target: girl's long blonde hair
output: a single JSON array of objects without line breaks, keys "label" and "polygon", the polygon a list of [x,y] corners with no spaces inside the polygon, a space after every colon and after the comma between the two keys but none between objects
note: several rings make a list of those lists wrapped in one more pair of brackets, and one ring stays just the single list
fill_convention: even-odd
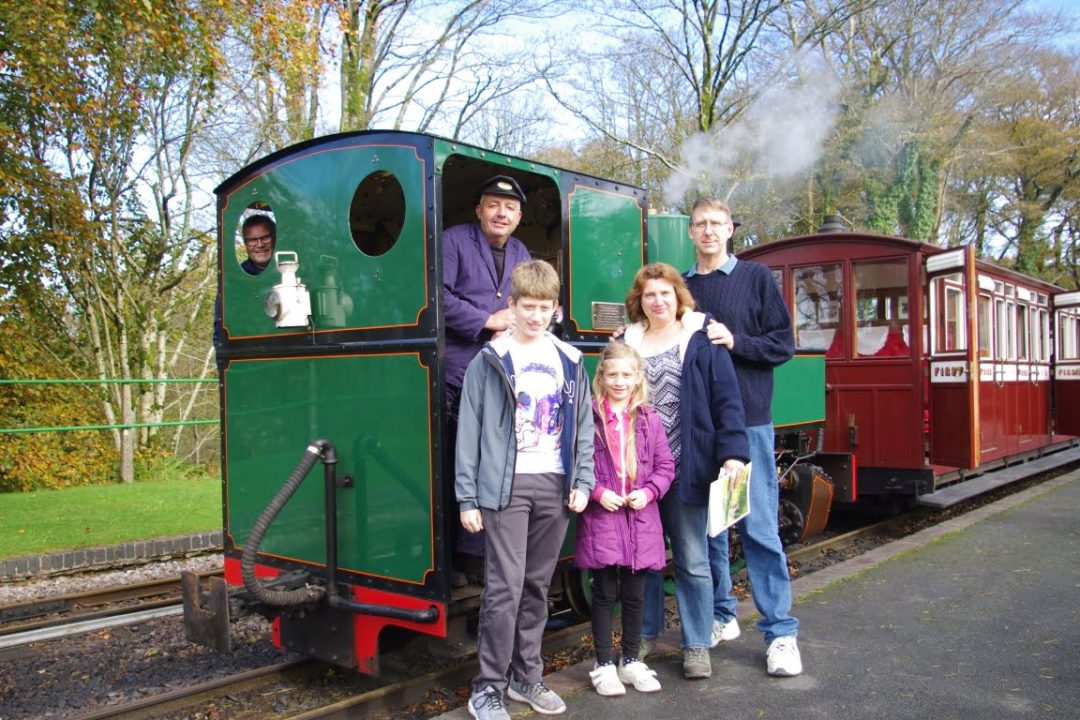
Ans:
[{"label": "girl's long blonde hair", "polygon": [[[636,350],[623,342],[614,341],[606,345],[601,352],[592,384],[593,395],[599,407],[603,408],[608,395],[602,379],[606,363],[612,360],[629,359],[636,366],[639,377],[638,385],[632,391],[627,408],[628,418],[626,455],[623,466],[626,474],[632,481],[636,479],[637,466],[636,459],[636,426],[640,415],[639,409],[648,403],[648,385],[645,376],[642,358]],[[611,440],[608,435],[606,417],[602,414],[602,421],[596,429],[597,433],[602,433],[608,448],[612,447]]]}]

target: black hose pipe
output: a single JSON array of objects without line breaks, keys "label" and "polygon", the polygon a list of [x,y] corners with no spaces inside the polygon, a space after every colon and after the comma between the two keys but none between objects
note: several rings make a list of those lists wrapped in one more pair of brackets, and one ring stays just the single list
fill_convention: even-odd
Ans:
[{"label": "black hose pipe", "polygon": [[336,575],[338,550],[336,488],[336,452],[332,443],[323,453],[324,476],[325,553],[327,570],[327,601],[331,607],[356,613],[393,618],[424,624],[436,622],[439,616],[438,609],[433,606],[423,610],[414,610],[359,602],[342,597],[338,592]]},{"label": "black hose pipe", "polygon": [[[333,446],[329,441],[320,439],[310,443],[298,465],[255,522],[245,545],[241,558],[241,569],[244,586],[256,599],[265,604],[273,606],[290,606],[306,604],[318,600],[325,592],[324,588],[310,585],[286,591],[272,590],[266,587],[255,573],[255,563],[258,549],[268,528],[274,519],[303,481],[307,474],[322,455],[328,450],[333,455]],[[336,455],[332,462],[336,463]]]}]

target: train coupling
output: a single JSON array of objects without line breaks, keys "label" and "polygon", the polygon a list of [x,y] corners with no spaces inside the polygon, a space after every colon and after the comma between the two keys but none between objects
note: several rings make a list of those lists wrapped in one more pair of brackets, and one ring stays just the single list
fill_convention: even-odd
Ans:
[{"label": "train coupling", "polygon": [[[242,586],[231,588],[221,576],[211,576],[205,589],[196,573],[185,570],[181,575],[185,635],[190,642],[209,647],[219,652],[231,652],[230,623],[255,612],[272,619],[280,613],[281,608],[264,606]],[[295,571],[282,574],[267,582],[267,588],[289,590],[306,585],[311,578],[307,572]]]}]

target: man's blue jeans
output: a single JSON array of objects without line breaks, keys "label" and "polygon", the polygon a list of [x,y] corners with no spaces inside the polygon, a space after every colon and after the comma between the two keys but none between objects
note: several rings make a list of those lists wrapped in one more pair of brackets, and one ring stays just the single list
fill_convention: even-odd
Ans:
[{"label": "man's blue jeans", "polygon": [[[792,600],[787,560],[778,534],[778,484],[774,454],[774,433],[772,424],[746,427],[753,466],[750,485],[750,514],[737,525],[747,567],[754,603],[762,618],[756,625],[768,644],[776,637],[797,635],[798,620],[790,615]],[[732,594],[728,540],[728,532],[708,540],[710,564],[713,582],[713,617],[723,623],[736,617],[737,600]]]},{"label": "man's blue jeans", "polygon": [[[665,532],[670,542],[675,570],[675,586],[679,609],[683,648],[706,648],[710,646],[712,615],[710,608],[713,595],[707,539],[707,507],[684,503],[679,497],[677,484],[665,496],[660,503],[661,516]],[[656,640],[664,631],[664,605],[663,580],[661,572],[651,572],[647,578],[643,606],[642,638]]]}]

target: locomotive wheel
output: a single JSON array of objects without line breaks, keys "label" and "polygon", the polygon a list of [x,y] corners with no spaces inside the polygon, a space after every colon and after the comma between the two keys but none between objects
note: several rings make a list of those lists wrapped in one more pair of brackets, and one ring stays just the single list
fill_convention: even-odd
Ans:
[{"label": "locomotive wheel", "polygon": [[591,573],[577,568],[573,568],[562,573],[562,580],[566,599],[572,610],[583,618],[591,617],[592,592],[591,583]]},{"label": "locomotive wheel", "polygon": [[790,500],[782,498],[779,502],[778,519],[780,537],[783,545],[785,546],[801,542],[805,529],[805,519],[802,512],[796,504]]}]

